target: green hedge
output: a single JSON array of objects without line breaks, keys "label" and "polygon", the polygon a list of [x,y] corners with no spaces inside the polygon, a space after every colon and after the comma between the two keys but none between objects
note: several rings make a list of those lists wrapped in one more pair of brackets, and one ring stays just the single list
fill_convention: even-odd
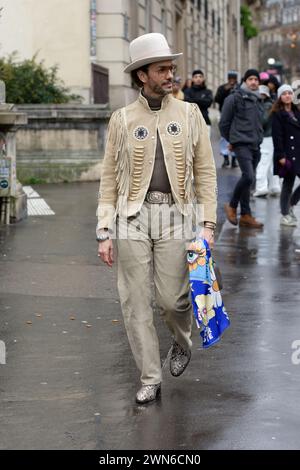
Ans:
[{"label": "green hedge", "polygon": [[55,104],[73,102],[81,102],[82,98],[78,95],[70,94],[69,89],[65,87],[62,82],[57,76],[58,67],[54,66],[48,69],[44,65],[43,61],[37,62],[35,56],[31,59],[20,62],[16,62],[16,55],[14,54],[6,58],[0,58],[0,79],[4,81],[6,86],[6,102],[18,104]]}]

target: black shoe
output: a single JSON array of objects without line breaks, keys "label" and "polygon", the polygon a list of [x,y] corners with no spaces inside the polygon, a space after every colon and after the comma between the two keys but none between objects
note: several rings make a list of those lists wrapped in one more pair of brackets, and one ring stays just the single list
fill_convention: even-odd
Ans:
[{"label": "black shoe", "polygon": [[231,166],[233,168],[237,168],[238,166],[238,164],[236,160],[236,157],[232,157],[232,161]]},{"label": "black shoe", "polygon": [[228,156],[224,156],[224,161],[222,165],[222,168],[225,168],[230,166],[229,158]]}]

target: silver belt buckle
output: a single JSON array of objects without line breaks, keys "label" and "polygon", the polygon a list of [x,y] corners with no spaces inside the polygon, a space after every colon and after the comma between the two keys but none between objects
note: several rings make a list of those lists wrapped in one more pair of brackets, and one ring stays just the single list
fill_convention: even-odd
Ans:
[{"label": "silver belt buckle", "polygon": [[159,192],[160,191],[149,191],[146,196],[146,198],[147,202],[155,204],[166,203],[170,203],[171,195],[171,194]]}]

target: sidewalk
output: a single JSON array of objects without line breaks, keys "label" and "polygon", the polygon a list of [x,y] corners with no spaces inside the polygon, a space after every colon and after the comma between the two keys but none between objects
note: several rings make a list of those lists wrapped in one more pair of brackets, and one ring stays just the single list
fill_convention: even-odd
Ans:
[{"label": "sidewalk", "polygon": [[[70,184],[35,186],[35,190],[45,199],[55,215],[31,217],[16,226],[0,226],[0,340],[4,341],[7,349],[6,365],[0,365],[0,449],[295,449],[300,447],[299,426],[300,365],[292,364],[293,342],[300,339],[299,290],[300,256],[300,228],[279,228],[278,199],[254,200],[255,215],[266,222],[263,231],[240,230],[225,222],[219,234],[215,255],[222,272],[224,285],[223,296],[232,324],[220,343],[207,351],[200,347],[199,332],[194,325],[192,361],[181,378],[173,378],[165,367],[161,401],[148,406],[137,406],[133,400],[140,381],[126,338],[116,287],[116,269],[110,270],[99,263],[94,233],[97,183]],[[239,170],[219,170],[220,198],[225,201]],[[170,334],[157,316],[162,358],[166,357],[170,344]],[[296,213],[300,221],[300,206]]]}]

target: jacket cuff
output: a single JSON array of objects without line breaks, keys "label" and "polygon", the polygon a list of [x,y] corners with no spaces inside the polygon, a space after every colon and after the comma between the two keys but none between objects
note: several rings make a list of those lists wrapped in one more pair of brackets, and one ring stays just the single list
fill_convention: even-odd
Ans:
[{"label": "jacket cuff", "polygon": [[97,230],[107,229],[112,232],[113,232],[114,227],[115,215],[115,209],[114,205],[110,204],[100,204],[97,209],[97,213],[96,214],[98,219]]},{"label": "jacket cuff", "polygon": [[203,223],[206,222],[212,223],[212,224],[216,225],[217,220],[216,213],[216,208],[215,210],[210,206],[211,207],[207,208],[204,207]]}]

